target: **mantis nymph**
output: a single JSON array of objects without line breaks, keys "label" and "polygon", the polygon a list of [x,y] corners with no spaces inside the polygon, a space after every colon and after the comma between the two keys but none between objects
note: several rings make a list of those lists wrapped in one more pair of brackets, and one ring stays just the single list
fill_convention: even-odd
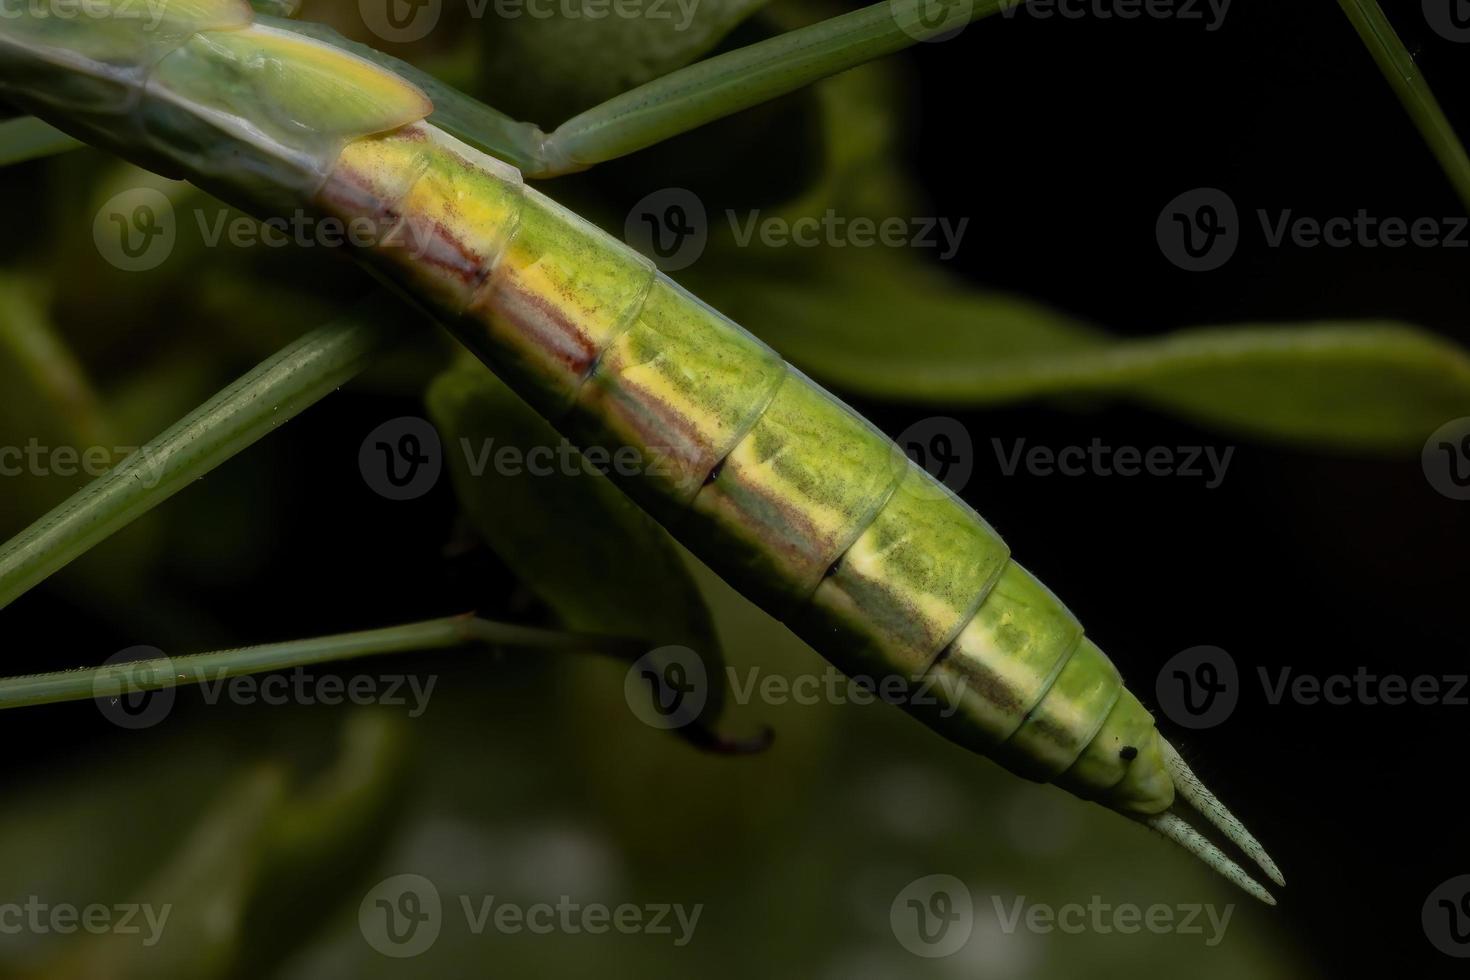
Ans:
[{"label": "mantis nymph", "polygon": [[[171,176],[181,176],[261,216],[299,211],[371,226],[377,237],[357,256],[436,317],[546,418],[584,447],[632,448],[643,462],[620,486],[716,571],[849,674],[895,675],[938,696],[938,711],[913,710],[940,733],[1030,779],[1050,782],[1149,825],[1264,902],[1273,901],[1265,889],[1189,822],[1191,807],[1281,885],[1283,876],[1250,833],[1201,785],[1065,606],[1022,567],[990,526],[866,421],[786,363],[777,353],[664,276],[650,261],[525,184],[522,178],[575,170],[637,147],[609,127],[611,119],[647,117],[643,145],[671,131],[658,103],[615,103],[550,136],[507,125],[495,157],[451,134],[453,104],[435,105],[416,83],[386,64],[313,33],[259,17],[243,0],[173,0],[153,25],[120,15],[62,20],[29,14],[0,23],[0,93],[66,132]],[[917,37],[918,8],[882,5],[842,18],[848,64],[895,50]],[[755,100],[799,84],[773,70],[751,82]]]}]

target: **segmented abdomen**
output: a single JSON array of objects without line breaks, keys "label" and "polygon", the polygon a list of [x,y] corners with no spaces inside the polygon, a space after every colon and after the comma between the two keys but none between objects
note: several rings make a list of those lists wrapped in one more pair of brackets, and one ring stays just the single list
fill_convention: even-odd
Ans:
[{"label": "segmented abdomen", "polygon": [[1166,807],[1173,795],[1159,779],[1151,717],[1123,687],[1117,671],[1058,600],[1009,556],[1009,549],[987,523],[868,422],[789,365],[771,349],[658,272],[648,260],[523,184],[518,172],[423,124],[348,145],[320,200],[338,218],[368,217],[390,229],[374,258],[416,296],[429,298],[464,342],[565,433],[584,446],[636,448],[644,463],[633,476],[618,470],[612,477],[709,565],[848,673],[878,682],[898,676],[909,690],[909,709],[950,737],[1032,779],[1057,781],[1078,794],[1149,813]]},{"label": "segmented abdomen", "polygon": [[911,692],[906,706],[948,736],[1033,779],[1050,780],[1119,808],[1154,814],[1168,807],[1174,792],[1150,718],[1063,605],[1015,562],[995,531],[867,422],[784,362],[774,351],[665,277],[638,254],[525,185],[519,173],[421,122],[431,108],[414,86],[358,58],[280,30],[254,25],[242,0],[176,0],[151,34],[118,20],[71,26],[31,17],[0,26],[0,88],[37,112],[151,167],[179,173],[256,212],[310,204],[375,236],[369,259],[445,320],[471,348],[524,397],[582,446],[633,447],[643,459],[635,477],[613,473],[628,492],[717,571],[847,672],[880,682],[896,676]]}]

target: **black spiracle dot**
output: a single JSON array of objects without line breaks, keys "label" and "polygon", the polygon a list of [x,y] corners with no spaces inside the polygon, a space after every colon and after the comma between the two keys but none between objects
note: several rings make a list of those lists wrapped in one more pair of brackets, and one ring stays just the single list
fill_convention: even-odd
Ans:
[{"label": "black spiracle dot", "polygon": [[718,480],[726,464],[728,457],[717,462],[707,475],[704,481],[705,486],[712,484]]},{"label": "black spiracle dot", "polygon": [[830,578],[836,576],[840,569],[842,564],[842,558],[840,557],[828,567],[824,574],[824,578]]},{"label": "black spiracle dot", "polygon": [[1120,758],[1126,761],[1132,761],[1138,754],[1138,749],[1133,746],[1124,746],[1119,753]]}]

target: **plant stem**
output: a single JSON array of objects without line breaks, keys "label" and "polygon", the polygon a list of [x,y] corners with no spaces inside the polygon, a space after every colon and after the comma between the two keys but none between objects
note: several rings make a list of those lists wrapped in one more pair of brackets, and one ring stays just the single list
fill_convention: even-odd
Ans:
[{"label": "plant stem", "polygon": [[0,679],[0,710],[165,689],[197,683],[214,683],[234,677],[368,657],[477,645],[548,650],[584,650],[626,657],[643,646],[626,639],[552,631],[464,616],[456,616],[406,625],[172,658],[164,657],[88,668]]},{"label": "plant stem", "polygon": [[84,553],[254,443],[361,372],[397,334],[391,319],[400,307],[381,294],[369,299],[353,314],[306,335],[249,372],[158,437],[0,547],[0,610]]},{"label": "plant stem", "polygon": [[1470,159],[1410,54],[1384,14],[1377,0],[1338,0],[1340,5],[1443,168],[1464,205],[1470,211]]}]

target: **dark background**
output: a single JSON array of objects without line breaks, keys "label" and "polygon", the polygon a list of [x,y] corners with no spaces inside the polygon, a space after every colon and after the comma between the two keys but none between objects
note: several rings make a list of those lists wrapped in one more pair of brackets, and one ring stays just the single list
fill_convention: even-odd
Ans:
[{"label": "dark background", "polygon": [[[1188,644],[1214,642],[1232,653],[1248,681],[1239,709],[1222,728],[1180,737],[1210,764],[1206,778],[1280,859],[1288,881],[1280,910],[1327,975],[1460,976],[1465,968],[1428,947],[1419,921],[1420,905],[1432,887],[1470,868],[1460,783],[1466,707],[1268,706],[1254,677],[1256,668],[1292,665],[1302,673],[1464,674],[1470,666],[1465,634],[1470,509],[1427,490],[1417,459],[1374,461],[1245,443],[1224,486],[1212,492],[1167,481],[999,481],[984,490],[988,513],[1001,514],[1018,554],[1030,555],[1132,677]],[[966,250],[967,271],[1050,299],[1128,335],[1184,324],[1307,318],[1384,317],[1414,321],[1466,342],[1466,250],[1271,249],[1254,233],[1220,271],[1191,275],[1162,260],[1153,237],[1153,217],[1174,194],[1202,185],[1226,189],[1242,212],[1288,208],[1299,214],[1460,215],[1464,210],[1346,20],[1332,3],[1235,5],[1213,35],[1178,24],[1023,23],[923,52],[917,70],[947,108],[926,104],[917,163],[937,200],[967,199],[985,218],[987,247]],[[1220,440],[1145,412],[1109,409],[1089,418],[1033,412],[973,421],[979,430],[1166,446]],[[1384,6],[1460,132],[1470,131],[1470,52],[1428,30],[1415,3]]]},{"label": "dark background", "polygon": [[[1186,646],[1216,644],[1233,654],[1245,682],[1239,708],[1224,726],[1190,734],[1168,726],[1207,781],[1274,853],[1289,880],[1276,915],[1315,975],[1450,976],[1464,970],[1425,941],[1419,909],[1433,887],[1470,869],[1462,803],[1466,706],[1268,705],[1255,670],[1290,665],[1298,673],[1463,674],[1470,670],[1465,629],[1470,508],[1429,488],[1415,454],[1381,458],[1269,444],[1190,425],[1141,407],[1102,402],[955,413],[973,434],[980,462],[966,496],[1008,539],[1017,555],[1071,605],[1148,705],[1158,665]],[[1256,207],[1309,215],[1454,216],[1464,208],[1335,4],[1237,3],[1213,34],[1197,22],[995,19],[899,56],[917,82],[909,157],[937,214],[973,216],[964,249],[952,265],[976,283],[1032,296],[1124,335],[1144,336],[1182,325],[1329,318],[1401,318],[1470,344],[1467,249],[1268,248],[1253,221]],[[250,562],[175,566],[162,576],[171,604],[207,609],[216,636],[258,641],[498,606],[512,591],[506,572],[484,552],[445,554],[456,535],[455,502],[446,484],[412,507],[394,507],[369,492],[355,473],[355,434],[371,421],[422,411],[417,396],[345,390],[221,471],[232,495],[271,494],[271,524],[246,531]],[[1116,446],[1236,446],[1226,481],[1216,490],[1190,480],[1001,476],[988,449],[991,437],[1060,447],[1097,438]],[[3,646],[12,669],[68,666],[152,637],[137,636],[48,586],[5,611]],[[1234,258],[1220,271],[1193,275],[1167,263],[1153,238],[1156,214],[1177,193],[1203,185],[1227,191],[1251,226]],[[0,715],[16,786],[108,750],[114,730],[83,705]],[[1416,2],[1384,5],[1461,133],[1470,133],[1470,47],[1442,40],[1426,27]],[[686,138],[713,147],[741,146],[739,179],[778,188],[789,175],[782,153],[730,122]],[[630,161],[607,168],[596,186],[629,202],[667,182]],[[891,433],[932,412],[855,402]],[[229,725],[241,747],[272,738],[236,710]],[[732,179],[730,160],[684,177],[713,186]],[[288,474],[285,482],[252,486],[256,470]]]},{"label": "dark background", "polygon": [[[1470,868],[1460,786],[1467,707],[1268,706],[1255,681],[1255,668],[1293,665],[1301,673],[1464,674],[1470,667],[1465,633],[1470,509],[1427,490],[1417,459],[1375,461],[1244,443],[1226,483],[1213,492],[1168,481],[996,481],[983,504],[1074,607],[1130,676],[1143,675],[1178,647],[1211,642],[1231,651],[1248,681],[1240,706],[1225,727],[1181,738],[1210,764],[1206,778],[1280,859],[1288,881],[1280,909],[1325,975],[1461,976],[1465,968],[1425,943],[1418,912],[1430,889]],[[1225,189],[1245,216],[1257,207],[1323,217],[1356,212],[1404,216],[1463,215],[1463,208],[1336,4],[1236,4],[1213,35],[1176,23],[1040,23],[973,35],[917,59],[927,92],[943,93],[925,107],[917,162],[935,199],[968,201],[985,216],[986,246],[965,251],[967,272],[1039,295],[1129,335],[1185,324],[1342,317],[1404,319],[1467,341],[1466,249],[1268,249],[1256,229],[1222,270],[1198,275],[1177,270],[1159,256],[1152,219],[1173,195],[1201,185]],[[1145,412],[1109,409],[1089,418],[1033,412],[974,420],[977,430],[1164,446],[1220,440]],[[1460,133],[1470,131],[1470,50],[1435,36],[1413,2],[1383,5]]]}]

